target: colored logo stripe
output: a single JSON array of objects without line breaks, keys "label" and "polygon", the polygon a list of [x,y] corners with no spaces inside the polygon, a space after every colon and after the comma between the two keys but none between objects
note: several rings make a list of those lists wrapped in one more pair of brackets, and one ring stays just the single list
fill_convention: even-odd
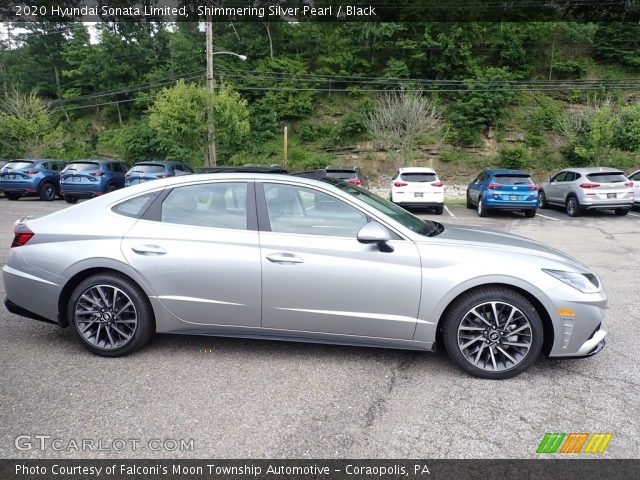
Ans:
[{"label": "colored logo stripe", "polygon": [[588,433],[570,433],[567,437],[562,447],[561,448],[560,453],[580,453],[581,450],[589,435]]},{"label": "colored logo stripe", "polygon": [[536,453],[555,453],[560,445],[565,436],[565,433],[546,433],[539,445]]},{"label": "colored logo stripe", "polygon": [[612,437],[612,433],[594,433],[586,447],[584,453],[603,453]]},{"label": "colored logo stripe", "polygon": [[[607,447],[613,435],[612,433],[593,433],[589,439],[589,433],[583,432],[575,432],[567,434],[560,432],[551,432],[545,434],[535,453],[551,454],[556,453],[570,454],[585,453],[603,453]],[[582,450],[586,442],[586,447]]]}]

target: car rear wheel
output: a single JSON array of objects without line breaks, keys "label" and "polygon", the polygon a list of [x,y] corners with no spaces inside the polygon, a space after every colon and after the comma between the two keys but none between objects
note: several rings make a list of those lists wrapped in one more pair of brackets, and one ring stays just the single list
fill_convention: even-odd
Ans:
[{"label": "car rear wheel", "polygon": [[21,196],[20,194],[12,193],[5,193],[6,198],[9,200],[14,201],[18,200]]},{"label": "car rear wheel", "polygon": [[619,209],[615,209],[615,214],[618,216],[624,216],[628,214],[630,210],[631,209],[621,208],[617,208]]},{"label": "car rear wheel", "polygon": [[72,330],[82,345],[90,351],[100,356],[115,357],[134,352],[148,342],[154,332],[153,311],[148,299],[144,293],[135,283],[125,276],[114,273],[103,273],[91,276],[79,284],[74,290],[69,300],[67,314]]},{"label": "car rear wheel", "polygon": [[105,191],[107,192],[105,193],[110,193],[116,190],[118,190],[117,189],[116,185],[112,184],[108,184]]},{"label": "car rear wheel", "polygon": [[486,217],[487,214],[482,197],[478,197],[477,209],[477,213],[479,217]]},{"label": "car rear wheel", "polygon": [[536,213],[536,209],[529,209],[524,211],[524,214],[526,218],[531,218],[535,217]]},{"label": "car rear wheel", "polygon": [[439,205],[434,208],[434,210],[436,215],[442,215],[443,213],[444,207],[443,205]]},{"label": "car rear wheel", "polygon": [[40,200],[45,201],[51,201],[55,200],[56,196],[56,190],[53,184],[49,182],[45,182],[40,186],[39,195]]},{"label": "car rear wheel", "polygon": [[571,196],[567,199],[565,209],[566,207],[566,213],[571,217],[576,217],[580,216],[581,212],[581,208],[579,202],[575,196]]},{"label": "car rear wheel", "polygon": [[544,209],[547,208],[548,204],[547,205],[546,197],[544,191],[540,190],[538,194],[538,208]]},{"label": "car rear wheel", "polygon": [[487,287],[478,289],[456,301],[448,310],[444,320],[443,339],[448,355],[460,368],[477,377],[491,379],[503,379],[513,377],[525,371],[539,356],[543,341],[543,329],[540,317],[533,305],[524,297],[511,289],[499,287]]},{"label": "car rear wheel", "polygon": [[69,195],[64,195],[64,200],[68,203],[72,204],[77,203],[78,199],[79,198]]}]

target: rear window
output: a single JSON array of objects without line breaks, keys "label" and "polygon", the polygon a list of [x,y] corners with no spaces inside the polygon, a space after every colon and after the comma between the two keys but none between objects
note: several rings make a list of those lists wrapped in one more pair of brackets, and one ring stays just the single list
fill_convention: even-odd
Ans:
[{"label": "rear window", "polygon": [[593,182],[600,183],[619,183],[628,181],[622,172],[600,172],[598,173],[588,174],[586,175],[589,180]]},{"label": "rear window", "polygon": [[35,162],[29,161],[13,161],[7,163],[4,168],[11,169],[22,169],[30,167]]},{"label": "rear window", "polygon": [[159,164],[136,164],[129,170],[128,174],[135,173],[161,173],[165,172],[165,165]]},{"label": "rear window", "polygon": [[326,170],[327,176],[334,178],[345,180],[353,179],[357,178],[357,174],[355,171],[343,170]]},{"label": "rear window", "polygon": [[76,171],[95,170],[99,169],[99,164],[96,162],[75,162],[77,163],[73,163],[69,164],[65,170],[66,171],[72,170]]},{"label": "rear window", "polygon": [[494,177],[494,182],[505,185],[524,185],[533,183],[529,175],[524,175],[502,174],[495,174]]},{"label": "rear window", "polygon": [[125,201],[113,207],[112,210],[116,213],[126,216],[136,218],[140,218],[159,193],[158,191],[141,195]]},{"label": "rear window", "polygon": [[400,177],[402,181],[411,182],[432,182],[437,180],[437,177],[435,173],[403,173]]}]

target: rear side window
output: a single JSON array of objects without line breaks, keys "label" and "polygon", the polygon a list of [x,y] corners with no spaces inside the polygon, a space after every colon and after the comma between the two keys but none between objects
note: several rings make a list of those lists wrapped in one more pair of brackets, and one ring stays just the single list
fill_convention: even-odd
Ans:
[{"label": "rear side window", "polygon": [[129,173],[161,173],[165,172],[165,166],[161,164],[137,164],[130,169]]},{"label": "rear side window", "polygon": [[401,176],[401,180],[408,182],[433,182],[437,180],[437,175],[434,173],[402,173]]},{"label": "rear side window", "polygon": [[629,178],[634,181],[639,181],[640,179],[640,172],[636,172],[636,173],[630,176]]},{"label": "rear side window", "polygon": [[600,183],[620,183],[628,181],[622,172],[600,172],[598,173],[588,174],[586,175],[589,180],[593,182]]},{"label": "rear side window", "polygon": [[136,218],[140,218],[160,192],[152,192],[138,196],[120,203],[112,208],[112,211],[121,215]]},{"label": "rear side window", "polygon": [[345,180],[353,179],[357,178],[357,172],[353,171],[343,170],[326,170],[327,176],[334,178]]},{"label": "rear side window", "polygon": [[494,182],[505,185],[524,185],[533,183],[529,175],[517,175],[495,174],[494,177]]},{"label": "rear side window", "polygon": [[111,169],[113,172],[120,173],[124,173],[125,171],[123,164],[119,163],[114,163],[112,164],[111,165]]}]

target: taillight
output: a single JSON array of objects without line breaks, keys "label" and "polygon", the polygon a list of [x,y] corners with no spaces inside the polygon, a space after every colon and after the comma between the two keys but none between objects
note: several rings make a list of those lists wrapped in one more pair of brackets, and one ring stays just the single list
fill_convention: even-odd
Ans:
[{"label": "taillight", "polygon": [[104,172],[96,172],[94,173],[90,174],[97,177],[99,177],[104,176]]},{"label": "taillight", "polygon": [[531,184],[526,187],[530,190],[538,190],[539,188],[539,186],[535,184]]},{"label": "taillight", "polygon": [[408,183],[400,181],[396,181],[394,184],[395,187],[403,187],[408,185]]},{"label": "taillight", "polygon": [[625,182],[624,186],[625,185],[627,187],[633,187],[634,183],[633,185],[633,182],[629,181],[630,182]]},{"label": "taillight", "polygon": [[488,190],[489,189],[498,189],[502,188],[502,186],[501,184],[491,183],[487,185]]},{"label": "taillight", "polygon": [[443,186],[443,182],[441,181],[435,181],[437,182],[432,182],[431,185],[435,187],[441,187]]},{"label": "taillight", "polygon": [[600,187],[600,184],[594,183],[583,183],[579,185],[581,188],[586,189],[596,188]]},{"label": "taillight", "polygon": [[26,224],[20,220],[15,223],[14,230],[14,238],[12,243],[11,248],[22,246],[26,244],[34,235],[34,234],[29,228]]},{"label": "taillight", "polygon": [[349,178],[348,183],[355,185],[362,185],[362,181],[361,180],[356,178],[357,179],[350,179]]},{"label": "taillight", "polygon": [[30,169],[23,172],[28,175],[33,175],[38,173],[39,171],[35,169]]}]

